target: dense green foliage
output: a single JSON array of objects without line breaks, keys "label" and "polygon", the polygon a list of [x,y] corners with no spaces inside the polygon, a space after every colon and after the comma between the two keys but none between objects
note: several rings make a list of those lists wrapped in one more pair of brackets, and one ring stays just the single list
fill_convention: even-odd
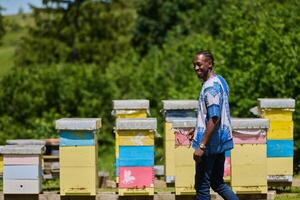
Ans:
[{"label": "dense green foliage", "polygon": [[44,7],[34,9],[33,16],[35,20],[35,26],[31,27],[29,36],[24,39],[17,53],[17,65],[22,66],[36,63],[47,64],[64,62],[91,63],[97,63],[105,66],[113,57],[118,55],[127,49],[130,43],[130,37],[126,37],[131,29],[131,24],[133,23],[134,11],[129,3],[124,3],[127,1],[119,0],[114,0],[112,4],[99,1],[86,1],[78,0],[57,4],[57,7],[50,6],[52,1],[48,0],[44,2]]},{"label": "dense green foliage", "polygon": [[[113,118],[110,113],[113,99],[147,98],[151,101],[151,114],[161,122],[161,99],[196,99],[201,85],[193,71],[191,62],[195,52],[201,49],[210,49],[215,57],[215,70],[228,81],[231,91],[230,99],[232,116],[247,117],[251,116],[249,109],[256,105],[259,97],[296,98],[296,110],[293,117],[296,122],[300,120],[300,58],[300,34],[299,19],[300,2],[296,0],[263,0],[251,1],[229,0],[224,1],[172,0],[122,1],[118,0],[107,3],[96,1],[85,1],[76,8],[76,1],[66,9],[35,9],[34,16],[36,25],[32,27],[29,35],[22,40],[17,52],[17,66],[0,81],[0,140],[2,144],[8,138],[33,138],[48,137],[56,135],[53,121],[61,117],[102,117],[104,126],[100,141],[105,143],[108,148],[113,148]],[[299,157],[300,141],[300,126],[295,122],[295,157]],[[158,147],[161,147],[161,139],[157,139]],[[295,168],[300,167],[296,163]]]}]

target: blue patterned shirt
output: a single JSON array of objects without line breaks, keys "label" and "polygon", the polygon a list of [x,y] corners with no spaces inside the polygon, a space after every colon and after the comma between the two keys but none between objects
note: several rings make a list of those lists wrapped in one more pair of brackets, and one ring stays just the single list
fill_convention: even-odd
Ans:
[{"label": "blue patterned shirt", "polygon": [[220,119],[215,129],[213,134],[208,142],[206,146],[205,154],[209,154],[222,153],[233,148],[233,143],[231,126],[229,104],[228,98],[229,94],[229,89],[228,85],[223,77],[219,75],[211,77],[203,84],[199,97],[198,114],[197,121],[194,138],[192,144],[193,148],[197,149],[201,143],[208,122],[210,118],[217,117]]}]

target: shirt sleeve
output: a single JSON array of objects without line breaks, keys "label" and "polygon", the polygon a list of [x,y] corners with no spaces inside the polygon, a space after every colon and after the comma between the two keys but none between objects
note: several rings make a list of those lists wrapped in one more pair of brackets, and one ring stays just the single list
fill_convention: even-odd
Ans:
[{"label": "shirt sleeve", "polygon": [[212,118],[213,117],[219,117],[220,119],[221,113],[221,92],[218,88],[212,87],[206,89],[204,96],[205,94],[205,102],[207,110],[208,119]]}]

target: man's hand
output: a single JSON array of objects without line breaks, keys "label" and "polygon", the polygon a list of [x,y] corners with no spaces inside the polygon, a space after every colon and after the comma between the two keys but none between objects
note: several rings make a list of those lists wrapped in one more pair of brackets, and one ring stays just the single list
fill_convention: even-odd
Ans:
[{"label": "man's hand", "polygon": [[189,140],[192,141],[194,136],[195,128],[191,128],[191,130],[190,128],[187,135]]},{"label": "man's hand", "polygon": [[193,156],[195,162],[200,162],[202,157],[204,153],[205,152],[201,149],[199,148],[195,150]]}]

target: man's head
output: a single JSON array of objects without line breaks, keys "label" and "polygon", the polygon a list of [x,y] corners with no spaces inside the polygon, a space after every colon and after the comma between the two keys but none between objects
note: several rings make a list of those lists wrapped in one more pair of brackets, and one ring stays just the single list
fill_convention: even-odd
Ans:
[{"label": "man's head", "polygon": [[208,51],[198,51],[195,56],[193,61],[194,69],[198,77],[204,80],[204,81],[208,79],[208,76],[211,71],[212,73],[212,71],[214,64],[214,59],[212,54]]}]

